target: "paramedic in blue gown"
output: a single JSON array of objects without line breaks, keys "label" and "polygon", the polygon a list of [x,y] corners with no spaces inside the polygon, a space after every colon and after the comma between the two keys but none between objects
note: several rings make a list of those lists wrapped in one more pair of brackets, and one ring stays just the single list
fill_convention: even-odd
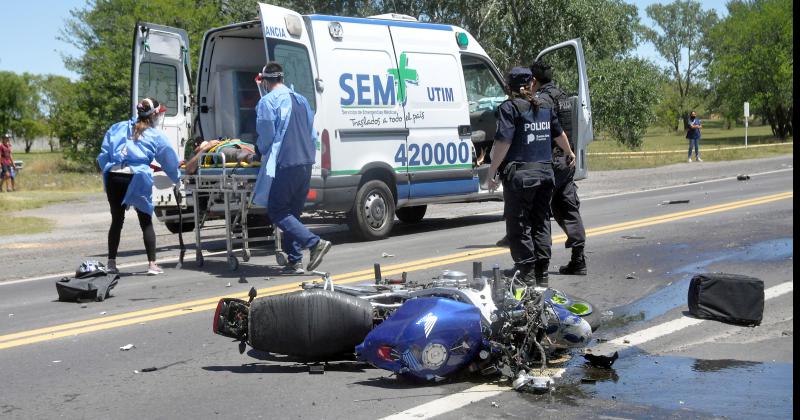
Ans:
[{"label": "paramedic in blue gown", "polygon": [[271,220],[283,233],[282,246],[288,257],[284,270],[292,275],[304,273],[302,266],[302,249],[310,249],[310,254],[306,270],[313,271],[321,262],[323,257],[331,247],[331,243],[314,234],[299,221],[308,194],[312,167],[315,162],[316,146],[316,136],[313,126],[314,114],[306,98],[284,85],[284,74],[282,66],[276,62],[269,62],[256,79],[263,96],[256,106],[257,119],[256,126],[258,135],[257,146],[262,162],[254,190],[253,203],[265,207]]},{"label": "paramedic in blue gown", "polygon": [[561,127],[554,110],[540,107],[532,94],[532,74],[528,67],[514,67],[507,77],[510,98],[498,107],[497,129],[491,155],[491,164],[489,170],[489,190],[496,189],[502,179],[506,228],[511,254],[522,281],[531,286],[548,287],[548,270],[551,248],[549,209],[554,187],[554,175],[552,165],[552,145],[554,141],[564,152],[569,165],[574,165],[575,156]]},{"label": "paramedic in blue gown", "polygon": [[149,164],[155,160],[174,183],[179,182],[178,157],[165,134],[159,128],[167,109],[155,99],[146,98],[137,104],[137,118],[114,124],[105,135],[97,161],[102,171],[105,189],[111,212],[112,221],[108,234],[108,271],[113,273],[117,272],[116,258],[126,210],[131,206],[135,208],[142,231],[148,262],[148,274],[153,275],[164,273],[156,263],[156,240],[152,222],[154,207],[152,200],[153,178],[153,170]]}]

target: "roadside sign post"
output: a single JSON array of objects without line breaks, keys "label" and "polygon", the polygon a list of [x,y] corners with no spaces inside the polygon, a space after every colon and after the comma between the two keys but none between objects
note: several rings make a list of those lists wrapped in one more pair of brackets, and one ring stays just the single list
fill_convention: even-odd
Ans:
[{"label": "roadside sign post", "polygon": [[749,102],[744,102],[744,113],[745,135],[745,148],[747,148],[748,144],[748,122],[750,114],[749,109]]}]

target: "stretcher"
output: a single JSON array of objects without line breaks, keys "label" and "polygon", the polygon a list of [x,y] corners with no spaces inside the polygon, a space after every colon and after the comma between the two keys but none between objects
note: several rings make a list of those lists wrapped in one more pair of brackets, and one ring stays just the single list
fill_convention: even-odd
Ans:
[{"label": "stretcher", "polygon": [[[182,174],[182,181],[187,200],[187,206],[191,206],[195,223],[196,262],[200,266],[204,265],[203,240],[219,239],[219,235],[215,236],[203,235],[209,231],[224,229],[224,236],[226,247],[226,257],[229,268],[233,271],[238,269],[239,261],[234,252],[234,246],[241,244],[241,259],[246,262],[251,258],[251,242],[258,241],[273,242],[278,265],[285,265],[287,260],[281,246],[281,231],[268,223],[252,225],[256,220],[267,220],[265,208],[251,205],[253,192],[259,169],[259,164],[225,162],[225,155],[219,152],[207,152],[200,155],[199,162],[207,162],[206,156],[211,157],[212,164],[202,163],[195,174]],[[207,225],[207,221],[219,219],[221,215],[224,219],[224,228],[217,225]],[[251,237],[251,232],[260,232],[264,234]]]}]

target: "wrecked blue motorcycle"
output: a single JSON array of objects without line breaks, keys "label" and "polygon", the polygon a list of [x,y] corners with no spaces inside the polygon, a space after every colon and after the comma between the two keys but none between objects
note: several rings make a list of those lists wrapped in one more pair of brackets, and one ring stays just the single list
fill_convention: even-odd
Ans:
[{"label": "wrecked blue motorcycle", "polygon": [[461,371],[476,372],[486,375],[502,372],[513,378],[547,365],[548,357],[556,352],[587,345],[599,320],[591,304],[555,290],[527,287],[514,276],[506,279],[495,266],[491,278],[483,277],[480,262],[473,264],[472,279],[462,272],[446,271],[437,278],[424,284],[406,281],[405,272],[401,279],[385,279],[380,276],[380,267],[376,264],[375,284],[356,286],[334,284],[326,273],[320,273],[325,281],[304,283],[301,291],[255,299],[255,290],[251,288],[250,301],[228,298],[220,300],[214,316],[213,332],[240,341],[240,353],[249,345],[254,349],[291,356],[306,362],[334,360],[355,353],[357,359],[404,376],[427,380],[440,380]]}]

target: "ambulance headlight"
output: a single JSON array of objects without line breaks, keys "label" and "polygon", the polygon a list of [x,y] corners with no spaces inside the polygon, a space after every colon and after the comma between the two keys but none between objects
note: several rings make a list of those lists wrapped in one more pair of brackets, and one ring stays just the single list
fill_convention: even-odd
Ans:
[{"label": "ambulance headlight", "polygon": [[422,363],[425,368],[433,370],[440,368],[446,361],[448,356],[448,351],[442,344],[436,343],[430,343],[422,350]]},{"label": "ambulance headlight", "polygon": [[302,27],[303,27],[301,19],[297,16],[293,15],[285,15],[285,22],[287,29],[288,33],[293,36],[298,37],[302,34]]},{"label": "ambulance headlight", "polygon": [[340,40],[343,36],[343,29],[340,23],[338,22],[331,22],[328,26],[330,35],[333,39]]}]

